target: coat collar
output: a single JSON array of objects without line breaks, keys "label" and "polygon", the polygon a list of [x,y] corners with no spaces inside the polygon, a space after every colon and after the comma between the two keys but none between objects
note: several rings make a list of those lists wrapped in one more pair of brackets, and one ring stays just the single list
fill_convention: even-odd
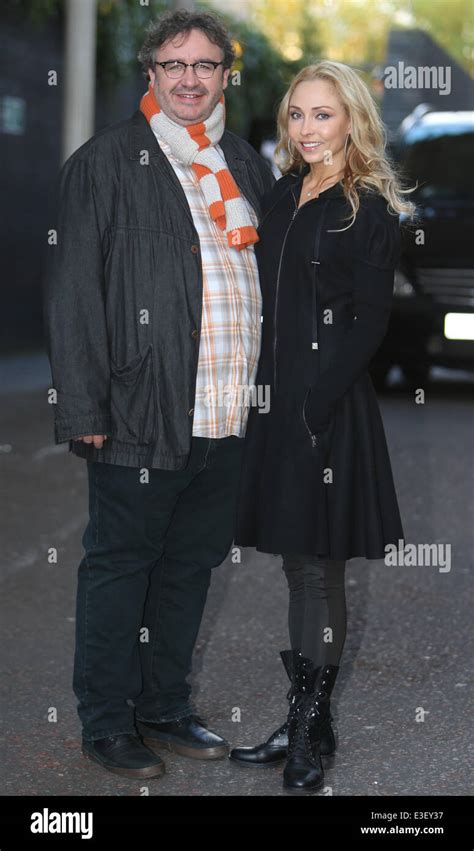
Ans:
[{"label": "coat collar", "polygon": [[[150,159],[160,159],[164,156],[146,117],[140,110],[136,110],[131,118],[129,140],[129,155],[131,160],[139,160],[143,154],[144,150],[148,151]],[[238,161],[249,161],[249,157],[244,151],[240,145],[238,150],[234,140],[235,138],[229,131],[225,130],[219,143],[227,158],[234,159]]]}]

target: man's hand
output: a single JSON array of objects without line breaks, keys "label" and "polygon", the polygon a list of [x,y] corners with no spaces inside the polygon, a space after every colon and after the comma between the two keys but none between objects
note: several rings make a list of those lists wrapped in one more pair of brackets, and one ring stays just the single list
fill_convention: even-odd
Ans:
[{"label": "man's hand", "polygon": [[72,438],[77,441],[82,441],[85,443],[89,444],[93,443],[95,448],[99,449],[103,447],[103,442],[107,439],[108,435],[90,435],[86,436]]}]

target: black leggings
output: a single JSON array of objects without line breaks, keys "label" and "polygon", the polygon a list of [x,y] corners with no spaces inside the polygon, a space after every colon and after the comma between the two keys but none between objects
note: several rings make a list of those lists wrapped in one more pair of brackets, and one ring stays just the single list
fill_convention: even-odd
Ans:
[{"label": "black leggings", "polygon": [[288,581],[289,595],[288,624],[291,649],[301,649],[302,655],[311,659],[315,666],[326,664],[339,665],[346,634],[345,561],[329,560],[325,558],[293,554],[284,554],[282,568]]}]

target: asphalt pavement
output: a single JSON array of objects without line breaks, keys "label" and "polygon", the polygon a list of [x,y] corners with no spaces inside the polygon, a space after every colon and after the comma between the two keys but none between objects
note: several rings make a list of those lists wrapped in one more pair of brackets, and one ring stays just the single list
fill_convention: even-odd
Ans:
[{"label": "asphalt pavement", "polygon": [[[334,764],[326,773],[326,786],[318,796],[472,795],[472,660],[474,656],[472,621],[473,486],[472,379],[450,380],[444,374],[427,387],[424,405],[417,405],[411,392],[396,383],[380,400],[407,543],[451,545],[450,570],[434,564],[386,566],[383,561],[351,560],[347,563],[348,632],[333,702],[340,744]],[[2,495],[2,614],[0,632],[2,682],[1,795],[102,796],[142,796],[144,782],[117,777],[84,760],[80,750],[80,727],[72,685],[76,572],[82,554],[81,537],[87,518],[86,463],[53,444],[52,415],[45,396],[49,382],[45,357],[32,354],[23,359],[4,360],[0,420],[0,452]],[[215,569],[194,657],[193,698],[212,729],[236,745],[262,742],[286,717],[288,683],[278,653],[289,646],[286,621],[287,591],[280,558],[245,548]],[[280,796],[288,794],[282,788],[282,766],[263,771],[243,769],[225,760],[203,762],[165,753],[166,775],[146,782],[148,794],[155,796]],[[58,547],[59,562],[48,562],[48,548]]]}]

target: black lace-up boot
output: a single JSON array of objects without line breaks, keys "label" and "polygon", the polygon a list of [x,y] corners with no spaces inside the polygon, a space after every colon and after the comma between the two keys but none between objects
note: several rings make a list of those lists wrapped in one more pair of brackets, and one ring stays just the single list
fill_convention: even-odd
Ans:
[{"label": "black lace-up boot", "polygon": [[321,758],[321,743],[323,731],[327,725],[329,717],[330,698],[340,666],[328,665],[314,667],[312,661],[304,657],[300,657],[296,678],[298,694],[290,706],[288,720],[289,724],[288,733],[289,738],[288,757],[283,774],[284,788],[296,792],[314,792],[324,787],[324,773]]}]

